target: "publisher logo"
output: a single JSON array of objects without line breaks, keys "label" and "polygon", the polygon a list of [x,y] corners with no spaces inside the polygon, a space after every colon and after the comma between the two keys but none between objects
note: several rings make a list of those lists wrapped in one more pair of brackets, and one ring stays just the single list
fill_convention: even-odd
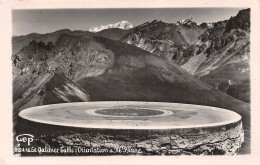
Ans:
[{"label": "publisher logo", "polygon": [[26,143],[28,143],[26,144],[30,146],[31,142],[33,142],[34,138],[34,136],[30,134],[21,134],[17,136],[16,137],[16,141]]}]

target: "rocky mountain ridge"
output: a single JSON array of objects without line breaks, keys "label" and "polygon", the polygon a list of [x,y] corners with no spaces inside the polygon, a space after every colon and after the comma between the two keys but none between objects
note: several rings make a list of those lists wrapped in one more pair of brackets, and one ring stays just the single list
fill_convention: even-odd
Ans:
[{"label": "rocky mountain ridge", "polygon": [[[191,74],[198,78],[222,91],[226,92],[232,96],[247,102],[250,102],[249,75],[250,66],[249,68],[250,26],[250,9],[246,9],[241,11],[234,17],[232,17],[228,20],[216,22],[211,24],[205,23],[198,24],[189,20],[178,21],[177,24],[168,24],[157,20],[140,25],[134,28],[132,32],[127,34],[121,38],[121,41],[131,44],[148,51],[159,56],[163,56],[167,60],[173,61]],[[238,90],[242,86],[247,89],[244,91]]]},{"label": "rocky mountain ridge", "polygon": [[46,44],[49,42],[51,42],[54,44],[60,36],[65,34],[73,36],[80,36],[85,35],[89,36],[93,34],[91,32],[78,30],[72,31],[68,29],[63,29],[54,32],[43,34],[33,33],[26,35],[22,36],[18,36],[12,37],[12,54],[15,54],[19,52],[23,47],[28,45],[29,43],[33,41],[40,42],[40,41]]},{"label": "rocky mountain ridge", "polygon": [[[68,95],[73,95],[78,98],[77,101],[88,101],[88,94],[72,81],[71,80],[75,81],[86,77],[99,75],[105,72],[105,68],[109,65],[109,61],[113,55],[111,51],[104,49],[103,46],[95,42],[93,38],[81,36],[71,36],[64,34],[59,38],[55,44],[50,43],[46,44],[40,41],[41,42],[32,41],[18,53],[13,56],[13,83],[14,91],[13,89],[14,103],[18,109],[26,106],[30,100],[28,97],[35,94],[35,90],[39,90],[49,82],[53,74],[58,73],[62,73],[63,76],[61,76],[56,80],[63,79],[67,79],[67,85],[63,85],[63,92],[74,93]],[[63,97],[63,101],[71,102],[71,99]],[[39,104],[37,103],[31,105],[34,106]],[[56,84],[62,86],[62,80],[60,84]]]}]

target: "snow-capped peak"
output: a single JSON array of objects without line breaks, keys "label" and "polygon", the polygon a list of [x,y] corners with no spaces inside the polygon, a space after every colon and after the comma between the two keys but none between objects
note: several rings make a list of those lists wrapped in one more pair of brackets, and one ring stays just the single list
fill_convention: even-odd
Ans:
[{"label": "snow-capped peak", "polygon": [[202,24],[206,24],[208,28],[212,28],[214,25],[214,23],[204,23],[206,22],[202,23],[198,23],[194,22],[189,19],[183,19],[185,20],[177,21],[176,25],[194,25],[201,26]]},{"label": "snow-capped peak", "polygon": [[114,24],[102,25],[99,27],[94,27],[89,29],[90,32],[97,32],[101,31],[105,29],[117,28],[122,29],[129,29],[134,27],[130,22],[123,20]]},{"label": "snow-capped peak", "polygon": [[214,24],[212,23],[207,23],[207,25],[209,28],[213,28]]},{"label": "snow-capped peak", "polygon": [[190,25],[191,23],[195,23],[189,19],[184,19],[186,20],[177,21],[176,25],[177,24],[178,25],[183,24]]},{"label": "snow-capped peak", "polygon": [[183,20],[179,21],[179,22],[185,24],[185,23],[189,23],[193,22],[189,19],[187,19]]}]

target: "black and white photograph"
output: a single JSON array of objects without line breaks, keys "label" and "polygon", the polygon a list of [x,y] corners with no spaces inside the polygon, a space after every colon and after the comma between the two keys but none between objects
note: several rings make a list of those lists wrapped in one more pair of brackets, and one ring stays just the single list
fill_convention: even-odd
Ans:
[{"label": "black and white photograph", "polygon": [[255,10],[249,6],[208,6],[176,7],[172,5],[168,7],[94,7],[84,7],[49,8],[38,6],[34,8],[11,8],[10,13],[11,36],[9,37],[11,53],[9,56],[11,72],[10,90],[11,100],[10,111],[11,143],[12,157],[24,159],[31,158],[102,158],[124,157],[134,159],[140,157],[149,158],[168,158],[208,156],[218,156],[246,157],[251,155],[255,146],[252,131],[255,127],[252,123],[252,106],[255,110],[255,100],[252,96],[256,91],[252,82],[256,80],[252,75],[254,68],[252,57],[257,55],[252,47],[255,42],[253,22]]},{"label": "black and white photograph", "polygon": [[176,8],[138,9],[128,8],[126,9],[68,9],[46,10],[13,10],[12,62],[13,66],[13,111],[14,133],[14,153],[22,156],[69,155],[225,155],[250,154],[250,8]]}]

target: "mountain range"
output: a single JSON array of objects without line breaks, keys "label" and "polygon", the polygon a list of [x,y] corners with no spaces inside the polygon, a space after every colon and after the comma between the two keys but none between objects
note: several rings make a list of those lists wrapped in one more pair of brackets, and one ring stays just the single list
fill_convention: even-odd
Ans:
[{"label": "mountain range", "polygon": [[[250,69],[249,65],[250,55],[250,9],[240,10],[236,16],[227,20],[211,23],[196,23],[190,20],[185,20],[174,23],[167,23],[156,20],[136,26],[123,26],[119,23],[116,28],[111,25],[86,31],[72,31],[65,29],[45,34],[34,33],[23,36],[12,37],[13,51],[12,57],[13,67],[13,93],[14,115],[24,108],[41,105],[66,102],[91,101],[113,101],[111,100],[173,102],[206,105],[230,109],[242,115],[247,140],[249,138],[250,122]],[[250,142],[246,140],[246,148]]]},{"label": "mountain range", "polygon": [[189,20],[180,21],[175,24],[170,24],[155,20],[155,21],[149,23],[145,23],[134,28],[134,30],[121,38],[121,41],[134,45],[159,56],[163,56],[168,60],[173,61],[188,72],[196,77],[222,91],[227,93],[232,96],[246,102],[250,102],[249,81],[250,70],[249,63],[250,43],[249,39],[250,33],[250,14],[249,9],[245,10],[241,10],[235,17],[232,17],[228,20],[216,22],[211,24],[205,23],[198,24]]}]

